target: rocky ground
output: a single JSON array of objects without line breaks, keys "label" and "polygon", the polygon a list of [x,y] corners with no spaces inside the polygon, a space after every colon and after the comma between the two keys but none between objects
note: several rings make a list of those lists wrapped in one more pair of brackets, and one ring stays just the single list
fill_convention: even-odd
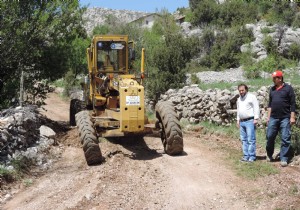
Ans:
[{"label": "rocky ground", "polygon": [[[80,145],[76,127],[67,128],[68,114],[68,102],[63,101],[53,92],[47,100],[44,115],[53,120],[53,129],[56,133],[56,144],[52,148],[58,148],[61,152],[52,157],[52,163],[46,171],[36,169],[14,184],[1,187],[1,202],[0,209],[116,209],[300,209],[300,171],[299,166],[289,166],[281,169],[278,162],[270,163],[280,171],[276,174],[252,180],[238,176],[228,159],[225,147],[229,147],[240,151],[240,145],[239,140],[203,132],[201,127],[186,130],[184,134],[184,155],[173,157],[164,154],[160,139],[155,136],[148,136],[141,139],[113,140],[102,141],[100,144],[105,160],[103,164],[90,167],[86,165],[82,149]],[[264,161],[264,148],[258,148],[258,161],[253,164],[259,164]]]}]

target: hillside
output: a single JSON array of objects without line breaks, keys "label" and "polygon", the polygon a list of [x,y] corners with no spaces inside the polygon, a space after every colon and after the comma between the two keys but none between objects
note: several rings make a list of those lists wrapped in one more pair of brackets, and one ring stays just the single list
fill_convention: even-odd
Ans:
[{"label": "hillside", "polygon": [[142,12],[138,11],[124,10],[116,10],[105,8],[99,8],[93,7],[95,8],[88,8],[86,12],[83,15],[83,19],[87,22],[85,22],[84,26],[88,34],[91,34],[93,28],[106,22],[107,17],[114,16],[119,21],[124,23],[128,23],[137,19],[149,13]]}]

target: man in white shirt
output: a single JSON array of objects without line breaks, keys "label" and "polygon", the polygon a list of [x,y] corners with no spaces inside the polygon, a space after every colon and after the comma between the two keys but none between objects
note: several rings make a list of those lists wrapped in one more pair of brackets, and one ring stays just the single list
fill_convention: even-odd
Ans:
[{"label": "man in white shirt", "polygon": [[248,93],[248,86],[243,84],[238,85],[238,89],[240,96],[237,101],[237,125],[240,130],[240,136],[242,143],[243,157],[240,161],[247,162],[254,162],[256,159],[256,124],[260,114],[258,101],[255,95]]}]

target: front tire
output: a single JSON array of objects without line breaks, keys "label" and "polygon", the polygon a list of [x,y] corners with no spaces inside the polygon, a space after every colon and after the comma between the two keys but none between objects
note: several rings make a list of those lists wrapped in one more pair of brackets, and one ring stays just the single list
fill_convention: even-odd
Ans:
[{"label": "front tire", "polygon": [[92,125],[93,125],[90,119],[90,116],[88,111],[81,111],[75,116],[78,126],[80,139],[83,146],[83,150],[87,164],[89,165],[93,165],[102,163],[104,159],[103,159],[101,151],[99,146],[99,142],[97,136],[96,137],[96,132]]},{"label": "front tire", "polygon": [[173,104],[171,102],[165,101],[166,102],[161,102],[157,103],[155,107],[156,115],[158,121],[158,125],[161,130],[161,138],[164,148],[165,152],[170,155],[177,155],[182,153],[183,151],[183,137],[181,127],[179,123],[178,116],[175,111]]}]

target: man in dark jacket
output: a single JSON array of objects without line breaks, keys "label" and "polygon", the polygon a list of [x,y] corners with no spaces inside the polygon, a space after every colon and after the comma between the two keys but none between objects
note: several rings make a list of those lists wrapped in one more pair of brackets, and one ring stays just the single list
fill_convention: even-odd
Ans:
[{"label": "man in dark jacket", "polygon": [[281,141],[280,156],[281,166],[284,167],[288,165],[289,154],[291,145],[291,125],[295,124],[295,111],[296,107],[294,89],[289,85],[283,82],[283,75],[282,71],[277,70],[272,74],[274,86],[271,89],[269,94],[268,115],[267,124],[268,122],[267,135],[267,142],[266,146],[267,158],[268,162],[273,160],[274,146],[276,137],[279,130],[281,134]]}]

